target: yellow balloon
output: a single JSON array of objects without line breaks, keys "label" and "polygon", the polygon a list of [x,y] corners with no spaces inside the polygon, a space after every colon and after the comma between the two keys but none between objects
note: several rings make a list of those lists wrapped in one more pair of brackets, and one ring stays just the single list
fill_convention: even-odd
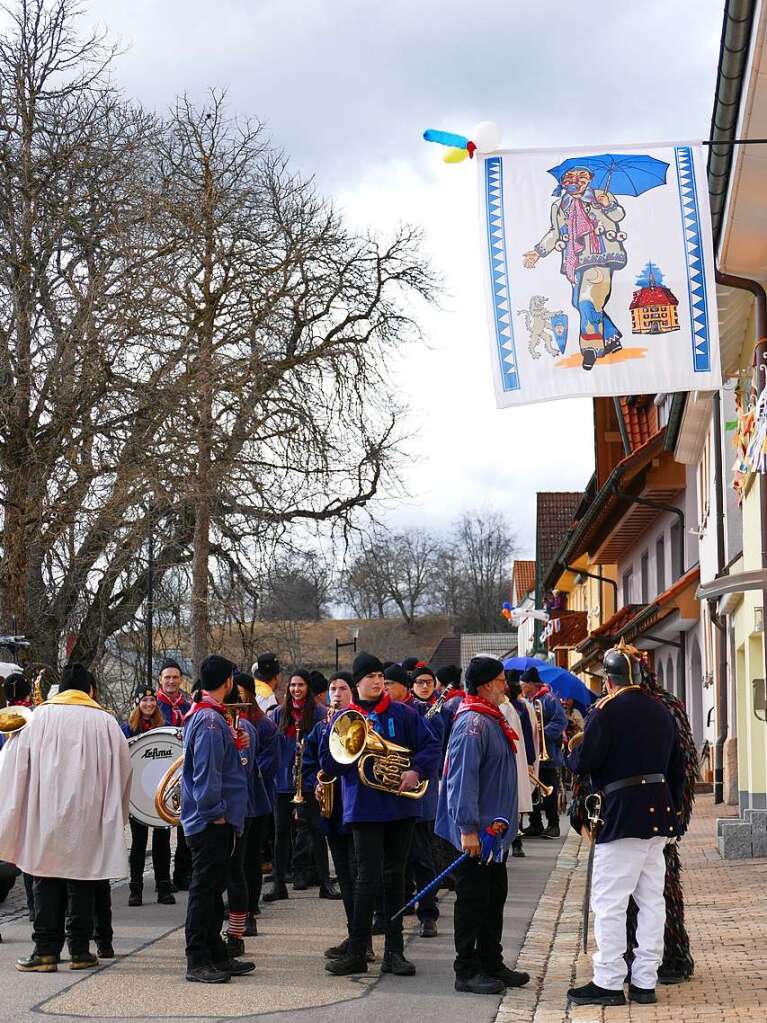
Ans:
[{"label": "yellow balloon", "polygon": [[463,148],[449,147],[443,158],[444,162],[451,164],[459,163],[468,158],[469,154],[467,149]]}]

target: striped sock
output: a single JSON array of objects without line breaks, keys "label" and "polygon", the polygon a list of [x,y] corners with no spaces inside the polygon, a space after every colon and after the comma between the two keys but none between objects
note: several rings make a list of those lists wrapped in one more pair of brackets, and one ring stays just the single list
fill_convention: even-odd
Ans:
[{"label": "striped sock", "polygon": [[227,935],[233,938],[241,939],[244,935],[247,913],[245,912],[232,912],[230,908],[227,930]]}]

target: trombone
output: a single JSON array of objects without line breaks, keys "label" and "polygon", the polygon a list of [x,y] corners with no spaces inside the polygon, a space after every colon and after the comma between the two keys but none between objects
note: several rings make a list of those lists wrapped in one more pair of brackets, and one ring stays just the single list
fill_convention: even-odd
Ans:
[{"label": "trombone", "polygon": [[542,782],[539,777],[535,774],[533,767],[529,765],[528,770],[528,774],[532,789],[532,799],[533,805],[536,805],[546,798],[551,795],[554,790],[553,786],[549,786]]},{"label": "trombone", "polygon": [[543,709],[541,699],[533,700],[534,711],[539,732],[540,738],[540,754],[539,759],[541,763],[547,763],[550,759],[546,745],[543,716]]}]

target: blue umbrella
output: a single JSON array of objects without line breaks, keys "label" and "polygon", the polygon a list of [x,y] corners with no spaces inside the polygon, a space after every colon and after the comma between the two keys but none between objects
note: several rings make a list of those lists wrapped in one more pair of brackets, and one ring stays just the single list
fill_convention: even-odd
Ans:
[{"label": "blue umbrella", "polygon": [[507,670],[514,669],[523,671],[530,667],[535,667],[542,682],[546,683],[559,699],[572,699],[579,709],[585,712],[597,698],[597,694],[593,693],[579,678],[565,669],[538,659],[523,657],[517,657],[504,660],[504,666]]},{"label": "blue umbrella", "polygon": [[645,154],[603,154],[596,156],[572,157],[568,158],[558,165],[547,171],[555,177],[558,184],[553,194],[558,196],[561,191],[561,177],[569,170],[586,167],[594,176],[590,187],[607,191],[615,195],[638,196],[651,189],[666,184],[666,176],[669,164]]}]

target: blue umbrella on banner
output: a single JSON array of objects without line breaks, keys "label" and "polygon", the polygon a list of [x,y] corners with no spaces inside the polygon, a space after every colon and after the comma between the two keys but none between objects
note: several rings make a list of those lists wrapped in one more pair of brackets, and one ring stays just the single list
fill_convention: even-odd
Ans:
[{"label": "blue umbrella on banner", "polygon": [[615,195],[638,196],[651,189],[666,184],[666,176],[669,164],[646,154],[634,153],[632,154],[603,154],[596,156],[570,157],[548,171],[558,182],[553,194],[558,196],[561,191],[561,178],[569,170],[585,168],[593,174],[591,188],[608,191]]},{"label": "blue umbrella on banner", "polygon": [[508,670],[515,669],[523,671],[530,667],[535,667],[541,680],[549,686],[554,694],[561,699],[572,699],[579,709],[584,713],[597,698],[597,694],[593,693],[579,678],[565,669],[538,659],[523,657],[517,657],[504,660],[504,667]]}]

